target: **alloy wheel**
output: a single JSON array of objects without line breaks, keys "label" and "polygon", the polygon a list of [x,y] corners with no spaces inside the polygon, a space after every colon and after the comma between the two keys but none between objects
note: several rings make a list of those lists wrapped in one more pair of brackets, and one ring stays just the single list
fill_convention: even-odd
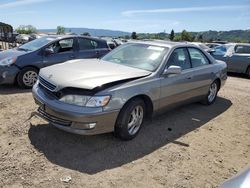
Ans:
[{"label": "alloy wheel", "polygon": [[24,84],[29,87],[31,87],[36,83],[38,75],[35,71],[28,71],[24,73],[23,78],[23,80],[22,78]]},{"label": "alloy wheel", "polygon": [[142,124],[144,115],[144,111],[142,106],[139,105],[135,107],[132,111],[130,115],[130,117],[128,123],[128,131],[130,135],[133,135],[137,133],[140,128],[141,124]]},{"label": "alloy wheel", "polygon": [[208,101],[211,102],[214,100],[217,94],[217,90],[218,88],[216,82],[212,83],[209,89]]}]

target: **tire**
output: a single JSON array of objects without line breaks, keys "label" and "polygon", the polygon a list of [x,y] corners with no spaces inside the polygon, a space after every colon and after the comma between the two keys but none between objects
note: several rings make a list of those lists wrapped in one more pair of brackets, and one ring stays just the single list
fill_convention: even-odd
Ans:
[{"label": "tire", "polygon": [[210,105],[214,103],[217,97],[217,94],[219,89],[219,85],[218,81],[215,81],[210,85],[208,93],[203,101],[203,104],[208,105]]},{"label": "tire", "polygon": [[25,67],[27,68],[23,68],[19,73],[17,77],[17,82],[19,86],[20,87],[24,89],[28,89],[32,88],[32,87],[35,83],[37,79],[38,75],[38,70],[36,68],[30,67]]},{"label": "tire", "polygon": [[116,137],[120,138],[122,140],[130,140],[136,137],[139,132],[141,128],[145,118],[144,118],[146,113],[145,108],[145,104],[143,100],[138,98],[134,98],[136,99],[133,99],[126,104],[125,105],[120,112],[118,118],[116,122],[115,129],[114,133]]}]

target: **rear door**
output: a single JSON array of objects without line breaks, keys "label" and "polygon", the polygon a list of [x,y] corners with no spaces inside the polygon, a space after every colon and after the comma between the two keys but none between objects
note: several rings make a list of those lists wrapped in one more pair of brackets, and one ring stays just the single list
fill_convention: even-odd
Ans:
[{"label": "rear door", "polygon": [[102,40],[95,41],[97,42],[96,50],[96,54],[97,53],[99,57],[101,57],[105,55],[109,52],[110,52],[110,50],[106,41]]},{"label": "rear door", "polygon": [[65,38],[67,39],[62,39],[54,42],[47,46],[45,47],[50,49],[54,53],[48,54],[43,53],[43,63],[44,67],[60,63],[73,59],[76,57],[75,53],[75,39],[73,38]]},{"label": "rear door", "polygon": [[94,40],[87,38],[82,37],[78,37],[78,45],[77,58],[81,59],[88,58],[99,58],[100,56],[100,54],[98,50],[96,49],[98,45],[98,43]]},{"label": "rear door", "polygon": [[216,71],[215,73],[214,66],[210,61],[206,55],[199,49],[194,47],[188,47],[188,50],[191,62],[192,68],[192,74],[191,78],[192,82],[192,86],[189,88],[192,89],[191,94],[194,98],[195,97],[206,95],[209,89],[209,87],[215,77]]},{"label": "rear door", "polygon": [[247,69],[250,64],[250,45],[236,45],[234,51],[234,52],[228,59],[228,70],[233,72],[246,73]]}]

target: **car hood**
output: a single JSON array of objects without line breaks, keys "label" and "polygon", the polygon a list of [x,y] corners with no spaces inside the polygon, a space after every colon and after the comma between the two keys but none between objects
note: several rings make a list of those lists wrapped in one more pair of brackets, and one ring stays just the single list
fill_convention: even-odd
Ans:
[{"label": "car hood", "polygon": [[24,51],[20,51],[15,49],[11,49],[9,50],[1,51],[0,54],[0,60],[2,60],[6,58],[13,57],[17,57],[21,55],[28,53]]},{"label": "car hood", "polygon": [[56,86],[57,91],[63,88],[70,87],[86,89],[90,90],[103,85],[114,82],[146,76],[152,73],[151,72],[144,70],[139,69],[126,66],[105,61],[97,59],[84,59],[79,60],[73,60],[63,63],[41,69],[39,74],[42,78]]}]

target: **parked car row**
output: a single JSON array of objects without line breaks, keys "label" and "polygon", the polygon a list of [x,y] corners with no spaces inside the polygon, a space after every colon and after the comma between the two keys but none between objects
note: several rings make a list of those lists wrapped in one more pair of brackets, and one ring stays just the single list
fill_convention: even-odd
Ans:
[{"label": "parked car row", "polygon": [[198,101],[208,105],[212,104],[216,99],[217,93],[224,84],[227,78],[227,66],[223,61],[215,60],[212,56],[199,46],[187,43],[178,43],[163,41],[131,41],[116,48],[111,52],[106,40],[81,36],[45,36],[10,50],[0,52],[0,83],[12,83],[16,81],[22,88],[33,88],[33,96],[39,107],[34,114],[41,117],[60,129],[73,133],[85,135],[89,135],[112,132],[121,139],[126,140],[133,139],[139,132],[146,117],[150,117],[159,112],[183,104]]},{"label": "parked car row", "polygon": [[233,72],[246,74],[250,79],[250,44],[232,43],[228,43],[230,44],[220,44],[222,45],[216,47],[210,52],[212,56],[216,59],[221,60],[227,63],[228,68],[228,72]]},{"label": "parked car row", "polygon": [[42,37],[46,35],[43,34],[39,34],[34,33],[30,34],[20,34],[15,37],[16,41],[16,43],[23,44],[24,44],[31,41]]}]

